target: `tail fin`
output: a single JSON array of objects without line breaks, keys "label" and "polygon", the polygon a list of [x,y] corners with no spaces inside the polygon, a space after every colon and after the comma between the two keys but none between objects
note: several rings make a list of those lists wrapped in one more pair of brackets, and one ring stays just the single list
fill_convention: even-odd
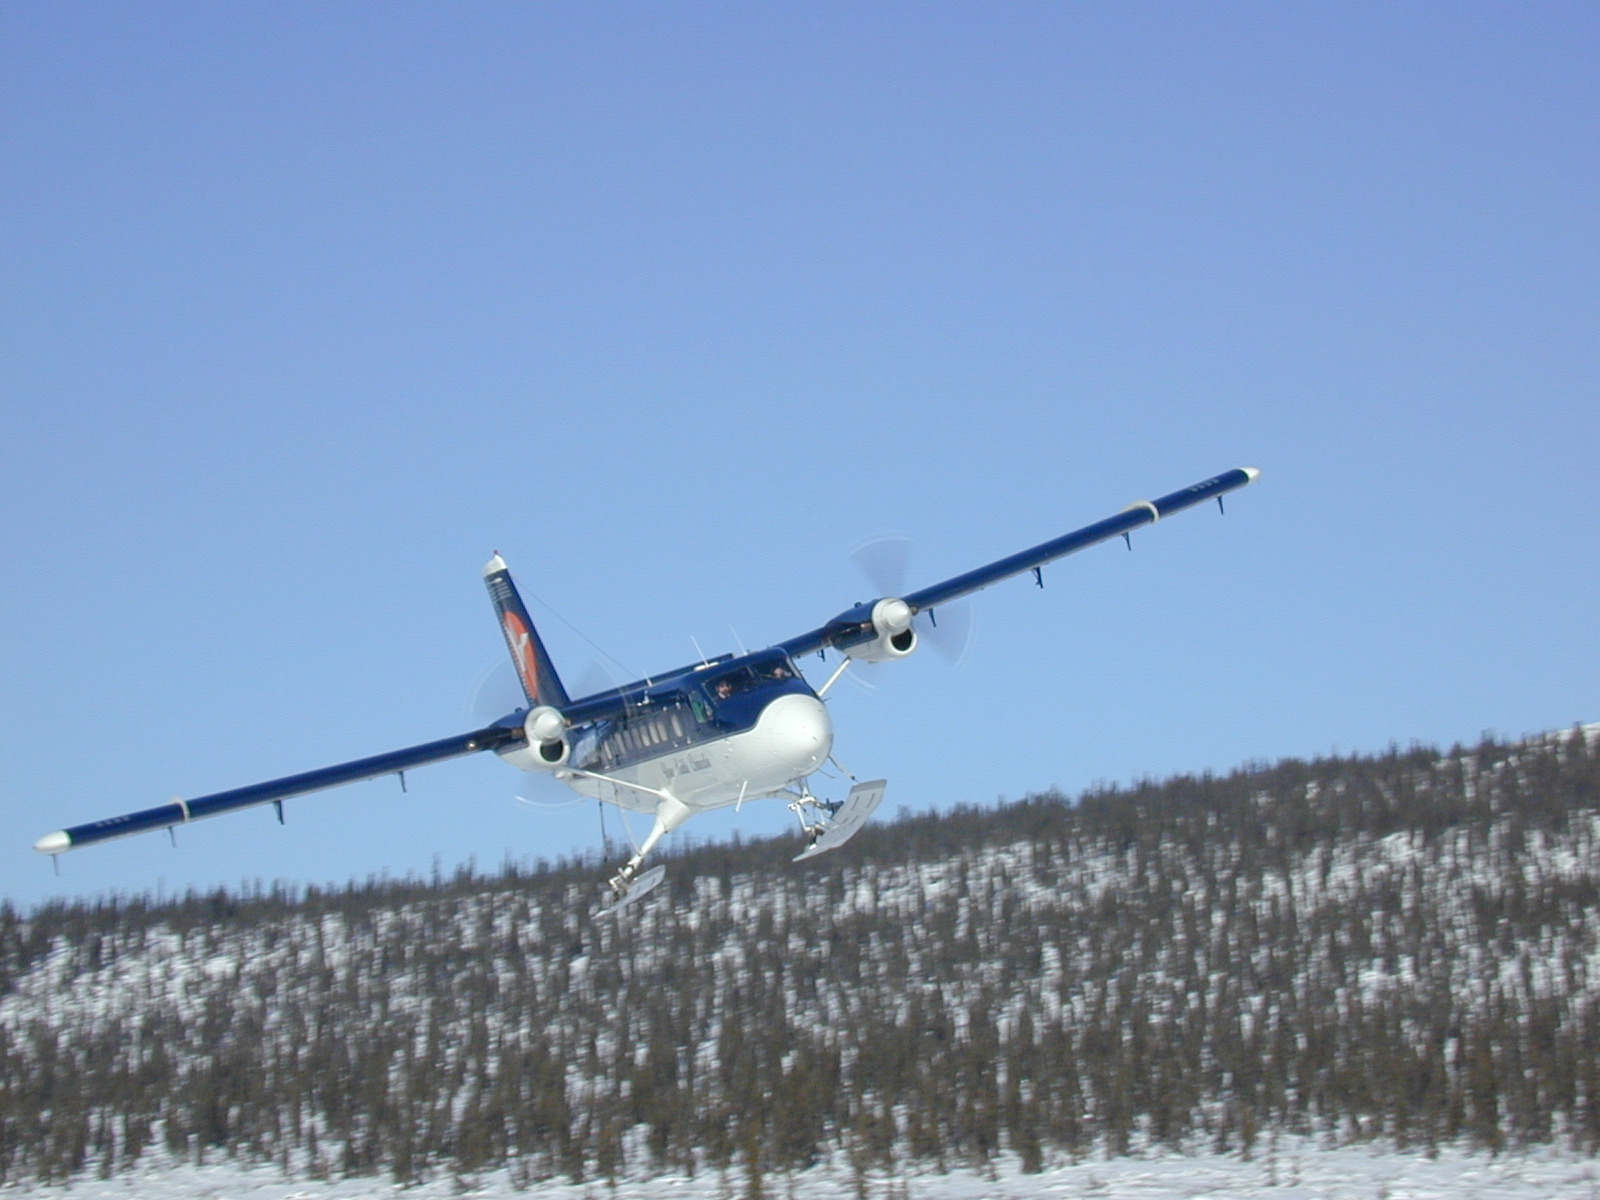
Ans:
[{"label": "tail fin", "polygon": [[497,551],[482,572],[525,695],[531,706],[547,705],[561,708],[569,704],[569,698],[512,580],[505,563]]}]

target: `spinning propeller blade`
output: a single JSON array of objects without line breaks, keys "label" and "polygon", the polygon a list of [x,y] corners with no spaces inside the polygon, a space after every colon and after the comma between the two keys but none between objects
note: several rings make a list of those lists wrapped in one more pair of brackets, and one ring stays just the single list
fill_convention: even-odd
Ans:
[{"label": "spinning propeller blade", "polygon": [[908,575],[912,546],[912,540],[904,535],[887,534],[858,543],[850,552],[851,560],[881,596],[897,596],[903,593]]},{"label": "spinning propeller blade", "polygon": [[[850,557],[880,596],[892,597],[904,595],[914,543],[907,536],[895,534],[873,538],[859,544],[851,550]],[[935,613],[931,610],[918,614],[915,623],[919,638],[953,664],[959,665],[965,660],[972,629],[971,605],[963,599],[946,605]],[[864,682],[864,677],[857,676],[857,682]]]},{"label": "spinning propeller blade", "polygon": [[467,718],[479,725],[488,725],[503,717],[526,707],[527,702],[521,688],[515,668],[508,658],[501,656],[480,674],[474,686],[467,708]]},{"label": "spinning propeller blade", "polygon": [[915,623],[920,637],[955,665],[960,666],[965,660],[970,644],[973,625],[973,610],[969,599],[958,599],[936,610],[928,609],[918,614]]}]

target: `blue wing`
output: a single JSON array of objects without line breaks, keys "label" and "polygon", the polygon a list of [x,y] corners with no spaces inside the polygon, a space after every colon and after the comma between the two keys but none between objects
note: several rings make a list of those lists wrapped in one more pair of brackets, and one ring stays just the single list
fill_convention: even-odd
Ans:
[{"label": "blue wing", "polygon": [[[914,613],[931,609],[1067,555],[1124,534],[1251,483],[1260,475],[1254,468],[1236,468],[1155,500],[1135,503],[1114,516],[952,578],[900,597]],[[824,626],[779,644],[793,656],[852,645],[872,635],[871,604],[864,604],[845,611]]]},{"label": "blue wing", "polygon": [[50,833],[35,842],[35,849],[52,854],[126,835],[184,824],[195,820],[413,768],[523,741],[525,737],[520,723],[486,727],[475,732],[270,781],[187,800],[183,800]]}]

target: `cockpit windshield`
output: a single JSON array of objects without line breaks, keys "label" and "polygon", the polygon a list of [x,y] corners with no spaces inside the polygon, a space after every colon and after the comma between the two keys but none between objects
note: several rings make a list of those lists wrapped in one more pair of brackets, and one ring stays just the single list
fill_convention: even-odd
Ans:
[{"label": "cockpit windshield", "polygon": [[770,659],[744,665],[708,680],[705,686],[708,694],[719,701],[775,683],[787,682],[797,678],[797,672],[786,656],[776,656]]}]

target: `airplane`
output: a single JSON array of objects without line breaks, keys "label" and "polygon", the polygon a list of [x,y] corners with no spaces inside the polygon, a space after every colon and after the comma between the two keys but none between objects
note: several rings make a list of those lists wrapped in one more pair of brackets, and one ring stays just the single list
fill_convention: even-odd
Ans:
[{"label": "airplane", "polygon": [[[34,849],[53,857],[85,845],[269,803],[283,822],[283,800],[352,782],[405,771],[485,750],[523,771],[547,773],[581,795],[654,817],[652,828],[633,854],[607,882],[612,912],[635,902],[659,883],[666,869],[639,870],[660,840],[697,813],[765,798],[786,797],[800,821],[805,844],[796,861],[835,849],[860,830],[882,799],[886,781],[856,782],[843,802],[825,803],[812,794],[807,779],[832,758],[833,731],[824,698],[852,663],[882,663],[907,658],[919,647],[918,618],[937,624],[937,609],[1000,581],[1030,572],[1042,588],[1044,564],[1121,535],[1131,549],[1131,532],[1214,498],[1222,510],[1224,495],[1258,479],[1256,468],[1236,468],[1152,501],[1137,501],[1111,517],[920,590],[856,604],[816,628],[752,653],[726,654],[575,699],[569,696],[500,555],[496,551],[482,573],[527,703],[482,729],[384,754],[62,829],[39,838]],[[796,660],[832,651],[840,660],[821,687],[810,686]]]}]

